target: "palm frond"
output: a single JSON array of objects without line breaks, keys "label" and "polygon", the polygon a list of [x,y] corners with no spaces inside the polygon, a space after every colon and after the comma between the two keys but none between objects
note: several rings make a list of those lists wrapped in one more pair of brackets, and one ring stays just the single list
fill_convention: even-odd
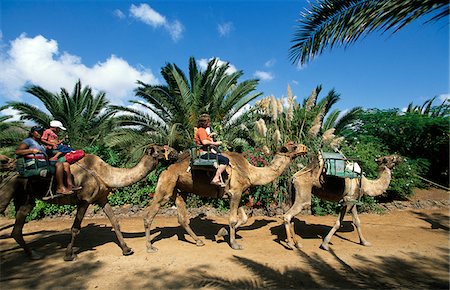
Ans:
[{"label": "palm frond", "polygon": [[327,48],[331,49],[335,46],[342,46],[347,47],[362,37],[374,31],[380,31],[384,33],[392,29],[394,33],[418,18],[427,15],[431,15],[430,19],[424,23],[436,21],[449,15],[449,0],[320,0],[301,12],[301,18],[294,34],[289,52],[290,60],[294,63],[304,64],[323,52]]}]

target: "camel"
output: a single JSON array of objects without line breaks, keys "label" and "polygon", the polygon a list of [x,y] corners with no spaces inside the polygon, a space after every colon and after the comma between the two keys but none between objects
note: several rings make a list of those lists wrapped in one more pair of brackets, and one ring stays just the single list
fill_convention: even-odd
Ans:
[{"label": "camel", "polygon": [[378,196],[385,192],[389,185],[391,180],[391,169],[402,160],[398,155],[390,155],[377,159],[378,167],[378,178],[374,180],[370,180],[363,176],[360,178],[343,178],[325,175],[324,166],[324,161],[320,153],[319,158],[315,158],[304,168],[293,175],[292,182],[295,189],[294,204],[283,216],[287,237],[287,244],[290,249],[300,249],[301,245],[296,238],[293,224],[290,220],[304,209],[311,207],[311,195],[313,194],[324,200],[342,202],[343,205],[338,216],[336,223],[324,239],[320,246],[320,249],[329,250],[329,243],[332,236],[340,227],[344,217],[347,212],[351,211],[353,222],[357,230],[361,244],[365,246],[372,246],[362,235],[360,220],[357,213],[356,203],[363,195],[374,196]]},{"label": "camel", "polygon": [[[229,226],[230,228],[229,241],[232,249],[239,250],[244,248],[236,242],[235,237],[237,228],[247,222],[247,216],[243,208],[239,208],[239,203],[243,192],[252,186],[263,185],[271,182],[281,175],[295,157],[306,154],[307,150],[305,146],[288,142],[276,153],[274,158],[267,167],[257,167],[250,164],[242,154],[230,152],[221,153],[230,159],[230,164],[224,173],[225,188],[223,188],[210,184],[215,171],[189,170],[190,166],[190,155],[176,163],[169,166],[159,177],[155,194],[144,218],[144,222],[147,252],[153,253],[159,250],[152,245],[150,234],[151,225],[159,209],[171,198],[175,198],[175,202],[178,214],[178,222],[195,241],[197,246],[203,246],[204,242],[193,232],[189,225],[189,219],[186,207],[185,199],[188,192],[205,197],[211,197],[215,198],[230,197],[230,203]],[[224,228],[219,231],[218,236],[224,236],[227,232]]]},{"label": "camel", "polygon": [[[143,179],[151,171],[155,169],[160,160],[176,160],[178,155],[174,149],[166,146],[150,145],[137,165],[132,168],[114,168],[95,155],[89,154],[79,161],[71,165],[71,171],[77,184],[82,185],[82,189],[68,196],[56,197],[45,202],[57,204],[77,205],[77,212],[71,230],[71,239],[66,249],[64,258],[65,262],[75,260],[76,256],[73,248],[75,240],[80,231],[82,221],[90,204],[98,204],[103,210],[112,224],[122,250],[122,254],[126,256],[133,254],[133,250],[126,245],[121,232],[118,221],[113,212],[112,208],[108,202],[107,197],[112,188],[117,188],[130,185]],[[4,212],[10,201],[14,198],[16,217],[14,227],[11,235],[31,259],[40,259],[44,255],[32,249],[25,243],[22,232],[26,217],[31,211],[35,205],[35,199],[43,197],[49,189],[49,179],[33,178],[22,178],[16,173],[7,177],[0,185],[0,214]]]}]

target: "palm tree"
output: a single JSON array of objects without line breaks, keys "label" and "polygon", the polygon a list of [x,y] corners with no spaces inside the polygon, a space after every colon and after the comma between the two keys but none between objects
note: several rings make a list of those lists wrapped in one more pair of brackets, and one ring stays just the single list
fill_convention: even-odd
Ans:
[{"label": "palm tree", "polygon": [[433,106],[433,102],[435,101],[436,97],[433,97],[432,99],[426,100],[422,106],[414,106],[413,103],[410,103],[407,108],[405,113],[412,113],[422,115],[426,115],[432,117],[444,117],[449,115],[450,113],[450,99],[447,99],[440,104],[441,105]]},{"label": "palm tree", "polygon": [[115,111],[109,108],[109,103],[104,92],[100,92],[94,96],[91,88],[87,86],[83,88],[79,80],[75,86],[73,91],[70,95],[63,87],[59,94],[52,93],[39,86],[34,85],[26,88],[26,92],[30,93],[41,101],[49,113],[27,103],[21,102],[9,102],[8,106],[18,111],[21,120],[28,120],[47,128],[51,120],[55,119],[61,121],[67,129],[67,134],[75,148],[82,148],[96,144],[102,144],[104,136],[110,131],[113,124],[113,116]]},{"label": "palm tree", "polygon": [[[202,113],[210,113],[213,125],[220,125],[221,129],[225,134],[237,112],[250,102],[262,94],[253,92],[259,81],[255,79],[248,80],[238,83],[238,79],[243,75],[243,71],[229,72],[230,63],[220,64],[217,59],[210,60],[205,71],[200,70],[195,59],[192,56],[189,60],[189,69],[188,76],[175,64],[167,64],[162,68],[161,73],[167,85],[149,85],[138,81],[139,86],[136,90],[136,95],[142,99],[129,101],[144,110],[121,106],[115,106],[114,108],[126,113],[118,117],[125,130],[117,131],[111,140],[117,145],[131,144],[130,140],[138,147],[144,138],[155,140],[164,140],[176,148],[185,148],[192,143],[193,135],[193,129],[196,125],[198,116]],[[142,134],[146,137],[137,140],[134,138],[136,133]]]},{"label": "palm tree", "polygon": [[336,45],[346,47],[354,42],[362,36],[364,36],[374,31],[381,31],[383,33],[391,29],[395,33],[406,25],[420,17],[427,15],[431,15],[430,19],[425,23],[436,21],[449,15],[449,0],[320,0],[315,4],[311,4],[310,8],[301,13],[302,18],[298,22],[300,23],[294,35],[293,43],[289,51],[291,62],[304,64],[323,52],[327,48],[332,48]]},{"label": "palm tree", "polygon": [[[18,145],[27,135],[27,130],[24,125],[22,121],[13,121],[9,120],[14,116],[8,115],[0,116],[0,132],[3,132],[0,135],[0,153],[11,156]],[[1,106],[0,111],[2,111],[8,107],[6,106]]]}]

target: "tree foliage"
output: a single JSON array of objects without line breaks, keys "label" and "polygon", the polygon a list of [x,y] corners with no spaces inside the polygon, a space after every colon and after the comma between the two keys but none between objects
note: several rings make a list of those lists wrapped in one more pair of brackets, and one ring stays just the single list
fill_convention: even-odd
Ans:
[{"label": "tree foliage", "polygon": [[46,111],[42,110],[37,107],[25,102],[9,102],[8,106],[18,111],[21,120],[28,120],[44,127],[48,127],[51,120],[58,120],[62,122],[67,129],[67,134],[73,146],[77,148],[83,148],[95,144],[102,144],[104,136],[109,133],[113,125],[113,116],[116,111],[109,109],[109,103],[104,92],[100,92],[94,96],[91,88],[87,86],[83,88],[79,80],[75,85],[74,89],[72,93],[67,92],[65,88],[61,88],[60,94],[52,93],[39,86],[31,86],[26,88],[26,92],[37,98],[44,106]]},{"label": "tree foliage", "polygon": [[406,25],[415,20],[426,15],[431,17],[425,22],[436,21],[449,15],[449,0],[319,0],[301,13],[301,18],[294,34],[289,52],[291,61],[295,63],[305,64],[328,48],[336,46],[347,46],[352,44],[362,37],[375,31],[387,32],[391,30],[395,33]]},{"label": "tree foliage", "polygon": [[389,110],[370,109],[360,113],[358,117],[358,121],[350,128],[345,131],[348,140],[358,140],[362,142],[363,138],[380,140],[387,148],[388,152],[396,152],[413,160],[422,159],[428,160],[430,165],[429,169],[424,172],[432,180],[440,182],[444,185],[448,186],[449,142],[450,134],[448,128],[449,120],[449,116],[436,116],[428,114],[418,114],[414,112],[400,113],[397,109]]},{"label": "tree foliage", "polygon": [[115,137],[115,144],[129,144],[130,138],[139,143],[134,137],[135,133],[142,134],[146,137],[161,141],[179,149],[183,149],[191,145],[193,138],[193,129],[196,125],[198,117],[201,113],[209,113],[213,123],[219,123],[225,135],[227,130],[231,130],[232,119],[237,117],[238,110],[262,94],[254,92],[259,81],[255,79],[238,82],[239,78],[243,75],[242,71],[231,72],[229,63],[220,64],[217,59],[210,60],[205,71],[200,70],[195,59],[192,56],[189,60],[189,70],[187,75],[175,64],[169,63],[161,69],[161,73],[166,83],[165,85],[150,85],[138,81],[139,86],[136,90],[136,94],[142,100],[131,100],[136,105],[142,110],[122,106],[114,108],[127,113],[119,117],[121,126],[128,127],[127,131],[118,131]]}]

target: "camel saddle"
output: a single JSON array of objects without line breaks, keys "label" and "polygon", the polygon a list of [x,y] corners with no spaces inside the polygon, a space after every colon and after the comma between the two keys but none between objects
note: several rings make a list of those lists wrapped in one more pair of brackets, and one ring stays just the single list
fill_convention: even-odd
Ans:
[{"label": "camel saddle", "polygon": [[190,169],[193,170],[198,170],[215,171],[218,167],[218,162],[217,158],[212,158],[204,159],[200,157],[201,155],[200,147],[196,146],[192,146],[190,150],[191,152]]},{"label": "camel saddle", "polygon": [[351,159],[345,158],[342,154],[330,152],[321,152],[324,162],[324,166],[325,174],[329,176],[334,176],[342,178],[361,178],[362,172],[361,168],[358,163],[356,159]]}]

